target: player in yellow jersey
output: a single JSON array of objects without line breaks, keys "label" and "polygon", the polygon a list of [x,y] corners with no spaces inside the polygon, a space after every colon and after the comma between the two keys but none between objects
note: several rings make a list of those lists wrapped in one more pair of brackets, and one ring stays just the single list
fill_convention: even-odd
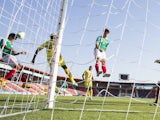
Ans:
[{"label": "player in yellow jersey", "polygon": [[[52,58],[54,58],[54,50],[57,38],[57,36],[53,34],[50,35],[50,40],[47,41],[39,46],[36,51],[33,57],[32,62],[33,64],[35,61],[35,59],[39,51],[40,51],[45,48],[46,48],[46,50],[47,60],[50,66],[50,70],[51,69],[53,60]],[[59,65],[60,66],[64,69],[65,72],[68,76],[73,85],[78,86],[78,85],[75,81],[72,75],[72,74],[67,67],[65,62],[62,56],[60,54]]]},{"label": "player in yellow jersey", "polygon": [[82,75],[82,79],[84,80],[84,84],[87,91],[87,95],[92,99],[93,94],[92,83],[93,77],[92,66],[89,66],[89,69],[84,71]]}]

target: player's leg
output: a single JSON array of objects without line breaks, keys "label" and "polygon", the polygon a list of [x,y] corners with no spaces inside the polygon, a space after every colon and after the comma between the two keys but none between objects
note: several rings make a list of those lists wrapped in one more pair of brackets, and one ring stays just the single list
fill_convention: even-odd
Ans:
[{"label": "player's leg", "polygon": [[103,71],[99,71],[99,65],[101,57],[101,53],[98,49],[94,49],[95,55],[94,53],[96,61],[95,65],[95,69],[98,77],[102,72]]},{"label": "player's leg", "polygon": [[60,56],[59,63],[58,62],[59,66],[61,66],[64,70],[65,72],[68,76],[73,85],[78,86],[78,85],[75,81],[72,75],[72,74],[68,68],[65,62],[65,61],[62,56]]},{"label": "player's leg", "polygon": [[9,62],[8,62],[11,67],[13,68],[5,77],[5,79],[9,79],[18,71],[23,67],[18,63],[16,58],[13,56],[12,58],[11,55],[8,59]]},{"label": "player's leg", "polygon": [[155,98],[155,103],[154,101],[155,105],[158,104],[159,97],[159,93],[160,89],[159,86],[157,86]]},{"label": "player's leg", "polygon": [[17,71],[17,69],[13,69],[4,77],[6,80],[11,78]]},{"label": "player's leg", "polygon": [[87,80],[86,82],[85,80],[84,85],[86,89],[86,92],[87,96],[90,96],[89,88],[89,84]]},{"label": "player's leg", "polygon": [[91,99],[92,99],[93,93],[92,85],[92,81],[90,81],[89,86],[90,98]]},{"label": "player's leg", "polygon": [[102,72],[103,71],[99,71],[99,67],[100,59],[101,58],[97,57],[95,65],[95,67],[97,75],[98,77]]},{"label": "player's leg", "polygon": [[87,92],[87,96],[88,96],[90,100],[92,100],[93,92],[92,86],[91,88],[89,85],[89,83],[87,88],[86,86]]},{"label": "player's leg", "polygon": [[100,62],[102,62],[102,68],[103,74],[106,74],[107,70],[106,64],[106,60],[104,59]]},{"label": "player's leg", "polygon": [[89,96],[92,97],[93,95],[93,91],[92,87],[89,87]]},{"label": "player's leg", "polygon": [[8,75],[4,76],[4,79],[2,84],[4,85],[2,86],[6,86],[6,80],[7,80],[14,76],[14,75],[17,71],[17,69],[18,71],[21,67],[18,63],[16,58],[15,57],[10,55],[7,55],[3,57],[3,61],[9,64],[13,69],[8,73],[6,74]]},{"label": "player's leg", "polygon": [[71,72],[69,70],[66,65],[62,65],[61,67],[63,68],[65,72],[68,76],[73,85],[78,86],[78,85],[75,81],[73,77]]},{"label": "player's leg", "polygon": [[90,100],[92,100],[93,93],[92,86],[92,82],[90,81],[85,81],[85,85],[86,91],[88,93],[86,93]]},{"label": "player's leg", "polygon": [[102,62],[102,65],[103,77],[110,77],[110,74],[107,74],[107,69],[106,62],[106,58],[104,57],[101,62]]},{"label": "player's leg", "polygon": [[[155,88],[155,101],[154,102],[149,104],[149,105],[153,105],[157,106],[158,104],[160,94],[160,90],[159,86],[158,86]],[[160,84],[158,84],[159,85],[160,85]]]}]

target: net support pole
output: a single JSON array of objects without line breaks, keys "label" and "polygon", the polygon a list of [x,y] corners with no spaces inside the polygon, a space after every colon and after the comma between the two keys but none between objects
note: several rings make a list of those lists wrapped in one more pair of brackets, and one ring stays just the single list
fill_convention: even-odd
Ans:
[{"label": "net support pole", "polygon": [[58,70],[58,63],[61,49],[61,45],[62,41],[64,28],[65,24],[65,20],[67,11],[68,0],[62,0],[62,7],[60,15],[60,19],[58,31],[58,37],[57,42],[55,48],[56,53],[55,53],[54,57],[55,55],[54,60],[56,62],[53,62],[51,73],[52,77],[51,75],[48,93],[47,105],[48,109],[52,109],[54,107],[55,99],[55,91],[57,78]]}]

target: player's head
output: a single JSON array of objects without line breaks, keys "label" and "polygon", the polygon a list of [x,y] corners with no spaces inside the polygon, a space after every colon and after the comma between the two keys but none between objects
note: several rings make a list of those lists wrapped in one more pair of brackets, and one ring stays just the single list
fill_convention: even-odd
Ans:
[{"label": "player's head", "polygon": [[108,33],[110,33],[109,29],[106,28],[104,31],[104,33],[110,34]]},{"label": "player's head", "polygon": [[104,31],[104,35],[102,36],[106,37],[108,37],[106,36],[110,33],[109,29],[106,28]]},{"label": "player's head", "polygon": [[11,33],[8,35],[8,39],[11,40],[16,40],[17,38],[15,33]]},{"label": "player's head", "polygon": [[89,66],[89,70],[92,70],[92,66]]},{"label": "player's head", "polygon": [[55,34],[51,34],[50,37],[50,39],[56,39],[57,37]]}]

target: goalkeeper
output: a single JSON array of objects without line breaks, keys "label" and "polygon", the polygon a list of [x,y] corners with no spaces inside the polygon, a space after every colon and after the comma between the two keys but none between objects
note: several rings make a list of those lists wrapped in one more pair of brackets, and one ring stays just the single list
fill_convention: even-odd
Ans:
[{"label": "goalkeeper", "polygon": [[84,80],[84,84],[87,91],[87,95],[92,99],[93,94],[92,83],[93,77],[92,66],[89,66],[89,69],[84,71],[82,75],[82,79]]},{"label": "goalkeeper", "polygon": [[6,74],[4,78],[0,78],[1,85],[4,87],[6,86],[6,80],[11,78],[11,76],[12,78],[14,74],[22,68],[22,67],[19,63],[16,57],[14,56],[21,54],[26,54],[26,52],[22,51],[23,52],[18,52],[13,49],[13,45],[14,41],[18,38],[23,39],[25,34],[22,32],[16,34],[15,33],[11,33],[9,34],[8,39],[1,39],[0,42],[0,46],[2,50],[3,53],[2,54],[3,61],[11,66],[13,68],[7,75]]},{"label": "goalkeeper", "polygon": [[[51,70],[53,59],[52,59],[54,55],[55,42],[56,44],[57,36],[52,34],[50,36],[50,40],[47,41],[39,46],[35,52],[35,53],[31,62],[34,64],[35,63],[35,59],[39,51],[40,51],[45,48],[46,48],[46,50],[47,60],[50,66],[50,68]],[[72,75],[72,73],[71,73],[66,65],[66,64],[62,56],[60,54],[59,62],[59,66],[61,66],[64,70],[65,72],[68,76],[73,85],[78,86],[78,85],[75,81]]]}]

